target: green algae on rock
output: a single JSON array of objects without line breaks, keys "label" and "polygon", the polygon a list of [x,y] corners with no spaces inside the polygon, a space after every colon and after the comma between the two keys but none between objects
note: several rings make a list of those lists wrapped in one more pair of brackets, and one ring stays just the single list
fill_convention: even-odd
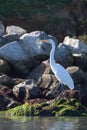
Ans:
[{"label": "green algae on rock", "polygon": [[19,116],[87,116],[87,111],[85,107],[83,106],[82,105],[82,104],[74,99],[67,100],[65,99],[61,99],[57,101],[49,105],[49,104],[45,102],[46,103],[40,103],[29,105],[29,103],[26,103],[22,105],[16,107],[3,112],[0,112],[0,114],[4,115]]}]

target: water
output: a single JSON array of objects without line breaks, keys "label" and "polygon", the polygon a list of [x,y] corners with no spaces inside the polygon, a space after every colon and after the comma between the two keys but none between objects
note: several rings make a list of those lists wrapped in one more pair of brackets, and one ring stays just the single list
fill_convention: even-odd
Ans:
[{"label": "water", "polygon": [[0,130],[87,130],[87,117],[62,117],[54,118],[56,117],[32,117],[34,118],[28,117],[0,117]]}]

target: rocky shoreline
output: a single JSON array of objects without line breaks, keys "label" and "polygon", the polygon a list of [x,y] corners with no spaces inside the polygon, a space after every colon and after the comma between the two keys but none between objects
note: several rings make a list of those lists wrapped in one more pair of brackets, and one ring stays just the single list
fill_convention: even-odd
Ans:
[{"label": "rocky shoreline", "polygon": [[[87,93],[87,46],[84,42],[69,37],[65,37],[63,43],[59,43],[55,37],[51,35],[49,35],[45,32],[41,31],[34,31],[29,33],[24,29],[20,27],[12,25],[5,28],[1,21],[0,24],[0,114],[4,114],[22,116],[86,116],[87,114],[87,99],[86,101]],[[55,58],[55,62],[59,63],[65,67],[68,70],[72,77],[74,81],[75,86],[74,90],[69,90],[68,86],[64,86],[64,92],[62,93],[61,85],[53,73],[50,68],[49,60],[49,56],[51,48],[50,44],[42,43],[44,42],[40,43],[37,41],[47,39],[49,38],[53,39],[56,45]]]}]

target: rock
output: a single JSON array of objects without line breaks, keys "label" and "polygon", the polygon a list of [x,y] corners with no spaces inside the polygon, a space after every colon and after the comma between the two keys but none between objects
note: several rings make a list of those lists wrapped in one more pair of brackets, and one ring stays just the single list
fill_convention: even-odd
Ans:
[{"label": "rock", "polygon": [[7,74],[11,72],[11,68],[8,62],[4,61],[5,60],[0,59],[0,73],[3,73]]},{"label": "rock", "polygon": [[[42,88],[45,88],[45,91],[44,90],[43,93],[45,92],[45,97],[45,98],[49,100],[49,99],[53,99],[60,96],[62,92],[62,88],[61,84],[57,81],[56,83],[55,80],[56,77],[55,76],[51,76],[50,78],[50,82],[48,79],[48,77],[50,76],[45,75],[44,74],[43,81],[40,86],[42,87],[44,83],[44,82],[49,84],[47,84],[47,85]],[[63,91],[69,89],[68,87],[63,85]],[[46,78],[46,82],[45,80]],[[47,81],[48,80],[48,83]]]},{"label": "rock", "polygon": [[[2,86],[2,88],[0,88],[0,110],[3,109],[1,110],[12,108],[18,105],[20,105],[19,101],[18,103],[17,100],[14,94],[13,94],[11,89],[5,86]],[[2,109],[1,107],[2,105]],[[0,85],[0,87],[1,87],[1,86]],[[12,101],[12,99],[13,99],[13,100]],[[16,100],[16,101],[15,102],[15,100]]]},{"label": "rock", "polygon": [[32,57],[33,58],[29,58],[27,62],[25,58],[25,60],[18,61],[15,63],[13,65],[15,69],[15,77],[21,78],[25,78],[34,68],[40,64],[40,62],[34,58]]},{"label": "rock", "polygon": [[[11,109],[7,111],[5,111],[5,115],[9,115],[8,114],[12,116],[32,116],[30,117],[35,116],[76,116],[74,117],[83,116],[85,114],[86,116],[87,111],[85,107],[83,106],[82,105],[80,102],[74,99],[67,100],[65,99],[61,99],[57,101],[53,104],[48,104],[47,102],[49,101],[46,101],[42,103],[42,102],[38,104],[35,103],[35,101],[33,101],[34,103],[33,102],[31,106],[29,101],[29,103],[26,103],[15,108],[16,109]],[[48,121],[46,122],[49,122],[49,118],[47,118]]]},{"label": "rock", "polygon": [[13,79],[10,77],[4,74],[0,74],[0,84],[7,86],[10,88],[14,86],[14,84],[15,84]]},{"label": "rock", "polygon": [[4,85],[0,85],[0,95],[2,95],[6,97],[9,97],[9,93],[10,95],[12,93],[12,89]]},{"label": "rock", "polygon": [[[55,56],[55,61],[60,64],[64,66],[65,68],[69,66],[72,66],[74,61],[72,54],[70,50],[67,46],[62,43],[61,43],[56,47]],[[67,62],[66,63],[66,61],[67,61]]]},{"label": "rock", "polygon": [[20,103],[15,101],[11,101],[7,106],[7,109],[10,109],[20,105]]},{"label": "rock", "polygon": [[87,52],[87,45],[86,44],[82,42],[77,39],[71,38],[68,36],[66,37],[65,38],[63,42],[63,44],[68,46],[68,47],[71,51],[73,54],[77,54],[77,57],[79,55]]},{"label": "rock", "polygon": [[71,99],[75,98],[75,99],[79,100],[80,97],[79,92],[78,90],[65,90],[59,98],[60,100],[60,98]]},{"label": "rock", "polygon": [[10,42],[16,41],[20,39],[19,38],[17,34],[7,34],[3,35],[0,39],[0,47],[1,47]]},{"label": "rock", "polygon": [[84,78],[81,84],[80,86],[79,84],[79,90],[81,103],[85,105],[86,107],[87,105],[86,106],[87,99],[86,101],[87,93],[87,72],[84,72]]},{"label": "rock", "polygon": [[60,84],[59,83],[54,75],[44,74],[43,73],[40,85],[41,90],[42,94],[42,98],[45,97],[43,98],[49,99],[53,99],[58,96],[61,92]]},{"label": "rock", "polygon": [[[39,84],[41,90],[41,94],[42,98],[51,99],[53,99],[57,97],[61,94],[62,90],[62,86],[58,80],[56,79],[55,75],[47,74],[43,74],[41,78],[41,82]],[[63,90],[70,89],[68,87],[63,85]]]},{"label": "rock", "polygon": [[19,40],[19,38],[17,34],[5,34],[7,35],[3,35],[2,38],[4,44],[8,44],[7,43]]},{"label": "rock", "polygon": [[80,101],[83,105],[87,107],[87,91],[80,96]]},{"label": "rock", "polygon": [[9,99],[2,95],[0,95],[0,111],[3,111],[7,109],[7,105],[10,103],[10,99]]},{"label": "rock", "polygon": [[12,89],[14,85],[16,85],[24,81],[24,79],[14,78],[8,76],[4,74],[0,74],[0,84],[7,86],[7,87]]},{"label": "rock", "polygon": [[5,32],[5,28],[1,21],[0,22],[0,36],[2,36]]},{"label": "rock", "polygon": [[30,55],[42,61],[47,59],[48,58],[51,47],[50,44],[42,43],[44,42],[39,42],[39,40],[46,39],[47,39],[52,36],[48,36],[45,32],[41,31],[35,31],[33,32],[24,34],[22,37],[19,38],[23,41],[22,47],[23,45],[23,48],[28,55],[32,54]]},{"label": "rock", "polygon": [[76,99],[70,99],[68,100],[63,98],[59,100],[57,100],[54,104],[54,108],[53,112],[54,112],[56,116],[76,116],[74,117],[79,116],[83,116],[85,112],[86,115],[86,108]]},{"label": "rock", "polygon": [[52,72],[50,67],[49,60],[45,60],[47,61],[44,61],[33,70],[27,77],[27,79],[33,79],[37,81],[38,81],[40,77],[44,74],[53,74],[53,72]]},{"label": "rock", "polygon": [[6,33],[12,35],[12,34],[16,34],[20,37],[21,36],[27,32],[26,30],[20,27],[12,25],[8,26],[7,25],[6,32]]},{"label": "rock", "polygon": [[28,80],[27,80],[13,87],[13,92],[14,94],[20,102],[26,101],[26,100],[39,97],[40,95],[40,88],[36,85],[34,80],[30,79]]},{"label": "rock", "polygon": [[14,63],[14,61],[19,61],[19,59],[23,61],[23,60],[27,60],[28,58],[28,57],[24,52],[20,45],[21,43],[17,41],[16,41],[9,43],[4,46],[0,48],[0,58],[1,56],[4,60],[5,59],[11,63]]},{"label": "rock", "polygon": [[68,46],[68,47],[71,51],[74,58],[74,65],[79,66],[81,69],[86,70],[87,70],[87,53],[86,55],[87,51],[87,45],[86,44],[82,42],[77,39],[69,38],[68,36],[66,37],[65,38],[63,42],[63,44]]},{"label": "rock", "polygon": [[3,44],[2,43],[2,36],[0,36],[0,48]]},{"label": "rock", "polygon": [[6,98],[10,100],[18,101],[18,100],[14,94],[11,88],[8,87],[3,85],[0,85],[0,95],[2,95]]},{"label": "rock", "polygon": [[[0,48],[0,57],[5,60],[9,62],[9,63],[13,65],[14,69],[15,67],[17,71],[18,70],[21,74],[25,75],[29,73],[29,71],[27,67],[28,65],[28,61],[29,57],[27,56],[23,50],[20,45],[22,43],[17,42],[19,41],[15,41],[10,43],[9,43],[4,46]],[[27,61],[27,65],[26,63]]]},{"label": "rock", "polygon": [[75,65],[80,67],[83,71],[86,71],[87,69],[87,54],[85,53],[80,56],[76,57],[74,55],[74,63]]},{"label": "rock", "polygon": [[79,67],[75,66],[70,66],[72,67],[68,67],[67,69],[71,75],[73,80],[74,80],[75,87],[75,89],[77,85],[79,85],[83,84],[85,77],[84,78],[84,73]]}]

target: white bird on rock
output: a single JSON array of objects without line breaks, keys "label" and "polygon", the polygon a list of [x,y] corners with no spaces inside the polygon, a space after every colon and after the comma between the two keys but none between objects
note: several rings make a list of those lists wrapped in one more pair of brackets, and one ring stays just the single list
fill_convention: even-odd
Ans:
[{"label": "white bird on rock", "polygon": [[40,42],[46,42],[51,44],[52,46],[52,48],[50,54],[50,65],[52,70],[56,77],[60,82],[60,83],[68,86],[71,90],[74,89],[74,83],[68,71],[61,65],[57,63],[56,64],[54,59],[55,47],[55,42],[51,39],[47,39],[49,40],[40,40]]}]

